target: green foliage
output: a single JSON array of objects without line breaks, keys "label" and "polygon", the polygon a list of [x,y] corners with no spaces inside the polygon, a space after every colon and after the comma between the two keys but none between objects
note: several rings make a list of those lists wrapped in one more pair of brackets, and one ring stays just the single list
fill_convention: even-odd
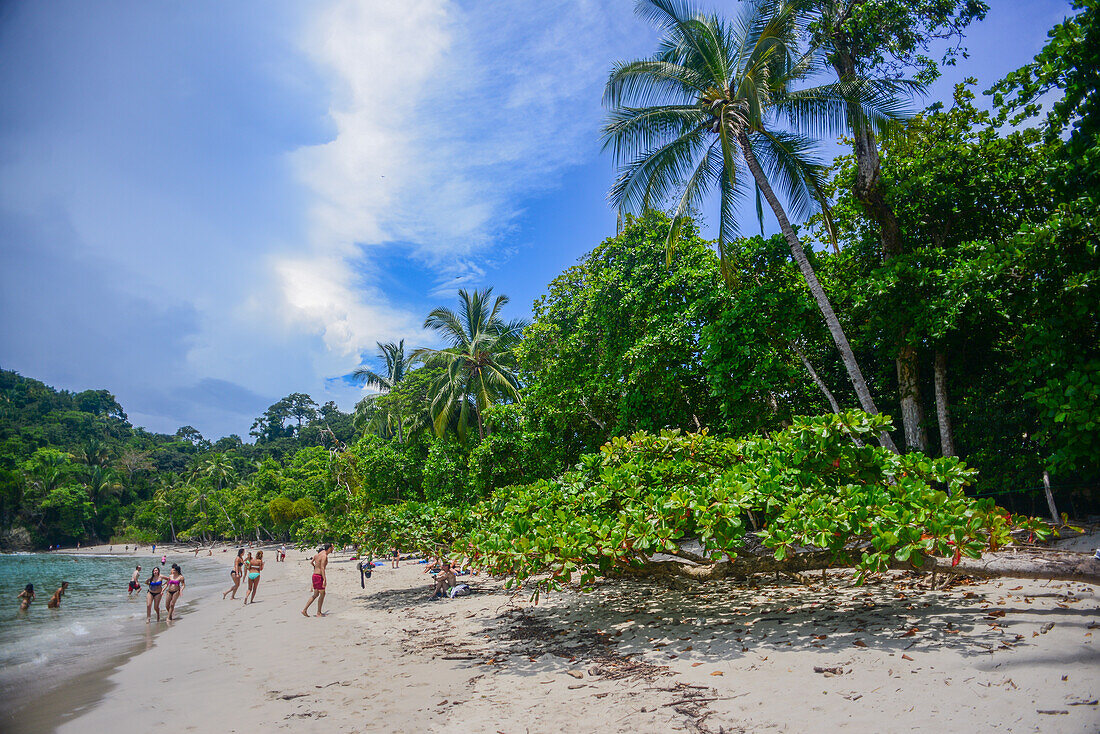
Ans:
[{"label": "green foliage", "polygon": [[786,244],[780,236],[765,239],[758,237],[738,240],[730,244],[729,253],[731,279],[728,303],[718,316],[705,325],[701,333],[702,363],[711,392],[721,409],[721,421],[709,424],[731,435],[740,435],[777,428],[790,421],[794,415],[823,412],[829,409],[828,403],[812,382],[800,354],[808,361],[819,356],[824,337],[813,301],[796,269],[792,266]]},{"label": "green foliage", "polygon": [[649,564],[653,553],[684,554],[683,543],[698,543],[692,554],[699,561],[731,559],[748,550],[750,530],[780,561],[799,546],[831,551],[846,559],[845,548],[868,545],[857,566],[864,571],[883,569],[892,558],[917,562],[925,554],[977,556],[981,550],[1005,544],[1014,521],[988,500],[973,500],[962,492],[975,475],[957,459],[931,459],[916,453],[900,455],[865,442],[888,424],[888,419],[851,412],[795,421],[791,427],[768,438],[720,439],[705,434],[643,433],[610,441],[598,454],[585,455],[577,469],[553,480],[504,489],[472,511],[474,527],[455,547],[494,573],[508,574],[520,583],[546,573],[551,588],[577,576],[582,582]]},{"label": "green foliage", "polygon": [[[795,0],[794,5],[807,15],[811,44],[826,50],[835,65],[869,76],[881,76],[898,79],[914,72],[918,83],[927,84],[940,76],[939,65],[954,66],[959,56],[966,58],[966,52],[961,43],[963,31],[972,21],[983,19],[989,7],[980,0],[876,0],[872,2],[857,0]],[[945,49],[938,63],[929,54],[934,44]]]},{"label": "green foliage", "polygon": [[355,458],[360,490],[365,501],[370,505],[397,502],[407,499],[419,498],[421,493],[421,472],[417,459],[401,444],[370,435],[362,437],[351,449],[350,453]]},{"label": "green foliage", "polygon": [[566,461],[571,463],[584,451],[593,450],[612,435],[641,429],[656,430],[667,427],[692,428],[716,423],[718,415],[709,396],[699,343],[699,332],[722,312],[723,298],[718,259],[710,246],[699,238],[692,222],[682,224],[679,246],[670,261],[666,263],[664,244],[670,229],[669,217],[652,211],[639,218],[627,217],[618,236],[606,240],[550,283],[547,294],[534,303],[534,320],[527,330],[520,351],[525,403],[538,424],[565,444]]},{"label": "green foliage", "polygon": [[457,440],[445,438],[431,443],[423,467],[423,490],[424,498],[427,502],[451,505],[468,503],[471,499],[470,482],[467,468],[468,456],[465,446]]}]

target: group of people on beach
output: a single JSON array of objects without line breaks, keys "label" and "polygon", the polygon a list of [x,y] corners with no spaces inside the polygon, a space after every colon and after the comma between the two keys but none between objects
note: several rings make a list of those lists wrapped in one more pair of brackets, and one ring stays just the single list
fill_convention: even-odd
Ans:
[{"label": "group of people on beach", "polygon": [[[175,621],[174,612],[185,585],[185,579],[180,566],[174,563],[170,567],[169,575],[162,574],[160,567],[154,566],[149,577],[146,581],[147,622],[151,621],[154,611],[158,622],[161,618],[161,604],[163,595],[168,621]],[[142,567],[137,565],[131,577],[128,587],[128,598],[132,597],[135,591],[140,592],[141,584],[139,580],[141,573]],[[161,561],[162,566],[167,560],[165,555]]]},{"label": "group of people on beach", "polygon": [[231,594],[230,599],[236,600],[236,593],[245,574],[248,581],[244,598],[244,605],[254,601],[258,588],[261,573],[264,567],[263,550],[257,550],[255,558],[250,550],[245,557],[245,548],[238,549],[230,574],[232,581],[232,585],[223,595],[223,600]]},{"label": "group of people on beach", "polygon": [[[36,595],[33,583],[28,583],[23,590],[18,596],[20,603],[20,611],[25,612],[29,611],[30,604],[36,599]],[[47,603],[47,608],[52,609],[59,609],[61,604],[61,599],[67,590],[69,585],[69,581],[63,581]]]}]

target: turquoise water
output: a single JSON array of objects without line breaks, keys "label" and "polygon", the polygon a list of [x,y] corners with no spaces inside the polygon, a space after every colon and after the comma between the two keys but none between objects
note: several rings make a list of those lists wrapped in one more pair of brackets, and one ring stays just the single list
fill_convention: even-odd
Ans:
[{"label": "turquoise water", "polygon": [[[0,555],[0,710],[11,712],[47,688],[63,685],[66,680],[88,673],[152,637],[165,623],[147,625],[145,621],[145,583],[154,565],[160,565],[160,558],[127,555],[105,556],[39,553]],[[187,613],[188,602],[207,595],[220,586],[229,586],[225,568],[210,560],[181,554],[169,556],[163,569],[166,573],[173,562],[181,565],[187,584],[176,612],[182,619]],[[142,591],[127,599],[127,586],[136,563],[142,565]],[[20,612],[18,596],[28,582],[34,584],[36,598],[27,612]],[[62,581],[70,581],[59,610],[47,609],[47,603]]]}]

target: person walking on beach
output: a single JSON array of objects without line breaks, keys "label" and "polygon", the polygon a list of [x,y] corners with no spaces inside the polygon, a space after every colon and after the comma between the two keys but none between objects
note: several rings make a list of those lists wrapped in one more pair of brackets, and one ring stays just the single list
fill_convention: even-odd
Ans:
[{"label": "person walking on beach", "polygon": [[61,597],[62,597],[67,589],[69,582],[63,581],[61,585],[55,592],[47,604],[48,609],[59,609]]},{"label": "person walking on beach", "polygon": [[244,604],[248,604],[251,600],[254,604],[260,578],[260,573],[264,568],[263,554],[263,550],[258,550],[255,559],[248,561],[248,584],[244,600]]},{"label": "person walking on beach", "polygon": [[235,599],[235,595],[240,585],[242,575],[244,548],[239,548],[234,561],[233,568],[230,573],[233,583],[232,587],[223,594],[223,600],[232,592],[231,599]]},{"label": "person walking on beach", "polygon": [[128,586],[128,598],[131,598],[134,591],[139,591],[140,589],[139,575],[141,570],[141,566],[137,565]]},{"label": "person walking on beach", "polygon": [[329,553],[333,547],[331,543],[326,543],[312,559],[313,572],[312,577],[312,594],[302,612],[303,616],[309,617],[308,611],[314,600],[317,600],[317,617],[325,616],[322,609],[326,591],[327,578],[326,571]]},{"label": "person walking on beach", "polygon": [[180,596],[185,583],[179,564],[172,564],[170,573],[166,583],[167,589],[166,610],[168,614],[168,620],[173,621],[173,613]]},{"label": "person walking on beach", "polygon": [[391,559],[391,567],[395,569],[399,568],[400,552],[398,547],[394,547],[392,550]]},{"label": "person walking on beach", "polygon": [[152,544],[151,552],[154,556],[155,555],[156,547],[156,543]]},{"label": "person walking on beach", "polygon": [[35,599],[35,594],[33,584],[27,584],[24,590],[16,597],[21,600],[20,611],[27,611],[31,602]]},{"label": "person walking on beach", "polygon": [[152,570],[150,578],[146,581],[147,591],[147,624],[150,620],[151,612],[155,606],[157,621],[160,622],[160,605],[164,582],[159,567],[154,566]]}]

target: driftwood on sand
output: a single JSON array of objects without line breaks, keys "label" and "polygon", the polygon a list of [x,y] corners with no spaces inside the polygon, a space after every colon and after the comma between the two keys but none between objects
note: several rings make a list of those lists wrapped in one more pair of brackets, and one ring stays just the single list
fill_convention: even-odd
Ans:
[{"label": "driftwood on sand", "polygon": [[[1100,585],[1100,560],[1087,553],[1027,547],[986,553],[979,559],[962,558],[958,559],[925,556],[919,565],[913,557],[905,562],[894,560],[890,563],[890,569],[911,570],[986,578],[1008,577],[1025,579],[1071,581]],[[742,551],[731,560],[727,558],[712,562],[704,557],[686,551],[666,560],[651,560],[642,566],[630,568],[623,573],[634,576],[680,577],[700,581],[742,577],[763,573],[795,574],[833,568],[853,567],[861,557],[861,550],[796,552],[779,561],[765,547],[753,551]]]}]

